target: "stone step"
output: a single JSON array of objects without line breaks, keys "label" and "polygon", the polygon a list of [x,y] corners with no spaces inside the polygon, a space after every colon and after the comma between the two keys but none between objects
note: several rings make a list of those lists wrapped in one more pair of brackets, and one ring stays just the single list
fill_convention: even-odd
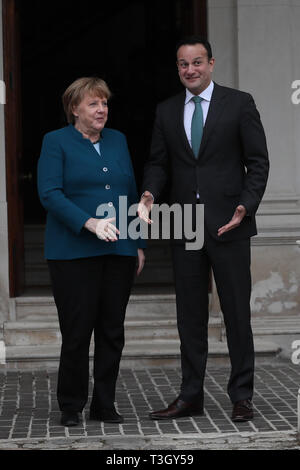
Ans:
[{"label": "stone step", "polygon": [[[180,363],[180,347],[179,340],[171,340],[139,341],[130,341],[125,345],[122,357],[121,367],[170,366],[178,366]],[[58,345],[46,345],[42,346],[6,346],[6,364],[1,366],[0,368],[17,369],[57,368],[59,360],[60,348]],[[280,347],[276,344],[272,342],[268,342],[255,339],[254,344],[255,348],[256,360],[262,361],[269,360],[276,357],[280,352]],[[226,342],[210,340],[208,357],[210,362],[221,364],[228,364],[229,359],[228,350]],[[90,357],[92,360],[93,354],[93,346],[90,347]]]},{"label": "stone step", "polygon": [[[131,295],[128,305],[126,314],[127,318],[139,316],[141,318],[147,318],[151,314],[151,318],[162,317],[171,318],[176,316],[176,311],[175,294],[145,294],[143,295]],[[14,321],[20,320],[37,321],[42,321],[57,320],[57,312],[53,297],[51,296],[23,296],[12,299],[10,303],[10,319]]]},{"label": "stone step", "polygon": [[[169,320],[176,319],[176,299],[175,294],[154,293],[156,294],[131,294],[126,313],[126,320],[146,320],[150,318],[153,320]],[[50,295],[36,296],[38,295],[32,295],[14,298],[10,300],[10,319],[13,321],[33,321],[42,322],[57,321],[57,312],[53,297]],[[285,315],[253,316],[252,321],[253,330],[256,335],[275,334],[300,334],[300,315]],[[221,314],[211,314],[211,317],[217,319],[221,322]],[[212,295],[209,293],[210,303],[212,303]]]},{"label": "stone step", "polygon": [[[3,326],[3,335],[5,346],[27,346],[50,345],[60,345],[61,341],[61,336],[58,321],[39,322],[35,321],[21,321],[17,322],[5,322]],[[178,333],[176,319],[142,319],[133,317],[125,320],[125,335],[126,343],[131,341],[158,340],[162,341],[171,339],[178,340]],[[221,338],[221,322],[216,318],[212,318],[209,323],[208,333],[210,338],[218,340]]]},{"label": "stone step", "polygon": [[[251,321],[252,329],[254,337],[267,337],[286,336],[287,338],[291,335],[300,335],[300,315],[292,315],[283,317],[275,316],[267,316],[258,318],[254,316]],[[222,339],[224,340],[226,336],[226,333],[224,325],[222,325]],[[219,322],[221,319],[219,316]]]},{"label": "stone step", "polygon": [[261,335],[286,335],[293,334],[297,335],[300,334],[300,315],[280,316],[253,317],[252,321],[253,329],[254,334],[258,336]]},{"label": "stone step", "polygon": [[[54,320],[42,321],[29,321],[5,322],[3,326],[3,337],[4,341],[7,346],[43,345],[60,344],[61,338],[57,317],[55,316]],[[154,339],[166,340],[178,338],[176,316],[166,318],[162,318],[163,315],[157,316],[150,314],[142,319],[140,315],[132,313],[127,316],[125,322],[125,331],[126,343],[130,340],[145,340]],[[267,320],[255,319],[252,322],[252,328],[255,337],[283,335],[300,335],[300,323],[298,317],[281,318],[281,319],[271,317]],[[220,317],[211,317],[209,321],[209,326],[208,330],[209,338],[218,340],[222,339],[225,340],[225,332],[223,323]]]}]

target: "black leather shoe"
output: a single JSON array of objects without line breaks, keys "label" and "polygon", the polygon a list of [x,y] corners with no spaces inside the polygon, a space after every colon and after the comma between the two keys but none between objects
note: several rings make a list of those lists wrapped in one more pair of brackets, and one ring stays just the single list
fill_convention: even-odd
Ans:
[{"label": "black leather shoe", "polygon": [[203,404],[199,403],[191,402],[193,403],[185,402],[177,397],[176,400],[172,403],[165,409],[157,411],[151,412],[148,416],[153,420],[175,419],[186,416],[198,416],[203,415]]},{"label": "black leather shoe", "polygon": [[101,422],[110,423],[122,423],[124,422],[124,418],[119,414],[117,412],[115,408],[111,408],[105,409],[103,408],[96,411],[92,410],[90,410],[90,414],[89,416],[90,420],[103,421]]},{"label": "black leather shoe", "polygon": [[252,420],[254,416],[252,403],[250,399],[246,399],[248,400],[242,400],[235,403],[234,404],[232,414],[232,421],[237,422],[243,422],[247,421]]},{"label": "black leather shoe", "polygon": [[65,411],[61,413],[61,425],[68,427],[75,426],[79,424],[79,416],[77,412],[69,411]]}]

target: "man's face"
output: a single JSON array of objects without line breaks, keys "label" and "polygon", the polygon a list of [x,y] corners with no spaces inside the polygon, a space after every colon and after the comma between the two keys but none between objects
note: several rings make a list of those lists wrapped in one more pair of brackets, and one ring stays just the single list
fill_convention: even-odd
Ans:
[{"label": "man's face", "polygon": [[182,84],[194,94],[198,95],[207,88],[211,81],[212,74],[215,60],[212,57],[209,61],[205,47],[201,44],[196,44],[194,45],[184,45],[179,48],[177,54],[177,63],[179,76]]}]

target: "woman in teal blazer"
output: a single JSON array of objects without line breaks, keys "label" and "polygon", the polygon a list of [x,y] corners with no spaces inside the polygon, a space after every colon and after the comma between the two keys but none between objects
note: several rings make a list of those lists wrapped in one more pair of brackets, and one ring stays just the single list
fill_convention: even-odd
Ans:
[{"label": "woman in teal blazer", "polygon": [[[119,215],[119,195],[127,198],[127,207],[138,202],[138,197],[133,170],[125,136],[119,131],[104,128],[107,118],[110,92],[104,80],[92,77],[78,79],[68,87],[63,96],[63,103],[69,125],[45,135],[38,165],[38,187],[41,203],[47,211],[47,218],[45,238],[45,254],[49,268],[62,336],[62,344],[58,380],[57,395],[61,413],[61,423],[66,426],[78,425],[79,415],[88,400],[89,362],[89,349],[91,336],[94,331],[94,387],[89,418],[107,422],[122,422],[123,418],[117,412],[114,405],[116,383],[124,341],[124,320],[134,276],[136,257],[138,257],[138,275],[143,267],[145,241],[121,236],[118,227],[119,216],[126,217],[124,211]],[[97,215],[100,207],[107,208],[107,217]]]}]

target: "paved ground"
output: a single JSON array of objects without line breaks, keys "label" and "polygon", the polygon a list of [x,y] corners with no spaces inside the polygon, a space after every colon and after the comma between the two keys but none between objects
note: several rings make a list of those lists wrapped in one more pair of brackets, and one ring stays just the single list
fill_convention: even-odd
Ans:
[{"label": "paved ground", "polygon": [[166,421],[151,421],[148,417],[149,410],[163,408],[177,396],[180,380],[180,369],[145,369],[141,370],[127,369],[121,370],[117,391],[117,408],[125,419],[125,424],[104,424],[88,420],[88,406],[83,414],[80,426],[72,428],[64,428],[59,424],[60,414],[56,400],[57,371],[0,371],[0,448],[63,448],[120,449],[171,448],[175,449],[220,448],[264,448],[273,443],[274,448],[300,448],[296,440],[297,420],[297,393],[300,386],[300,365],[296,366],[289,362],[277,364],[258,365],[256,369],[254,407],[255,405],[255,421],[246,423],[233,423],[230,418],[231,404],[226,393],[226,387],[229,369],[225,367],[209,367],[205,383],[205,416]]}]

